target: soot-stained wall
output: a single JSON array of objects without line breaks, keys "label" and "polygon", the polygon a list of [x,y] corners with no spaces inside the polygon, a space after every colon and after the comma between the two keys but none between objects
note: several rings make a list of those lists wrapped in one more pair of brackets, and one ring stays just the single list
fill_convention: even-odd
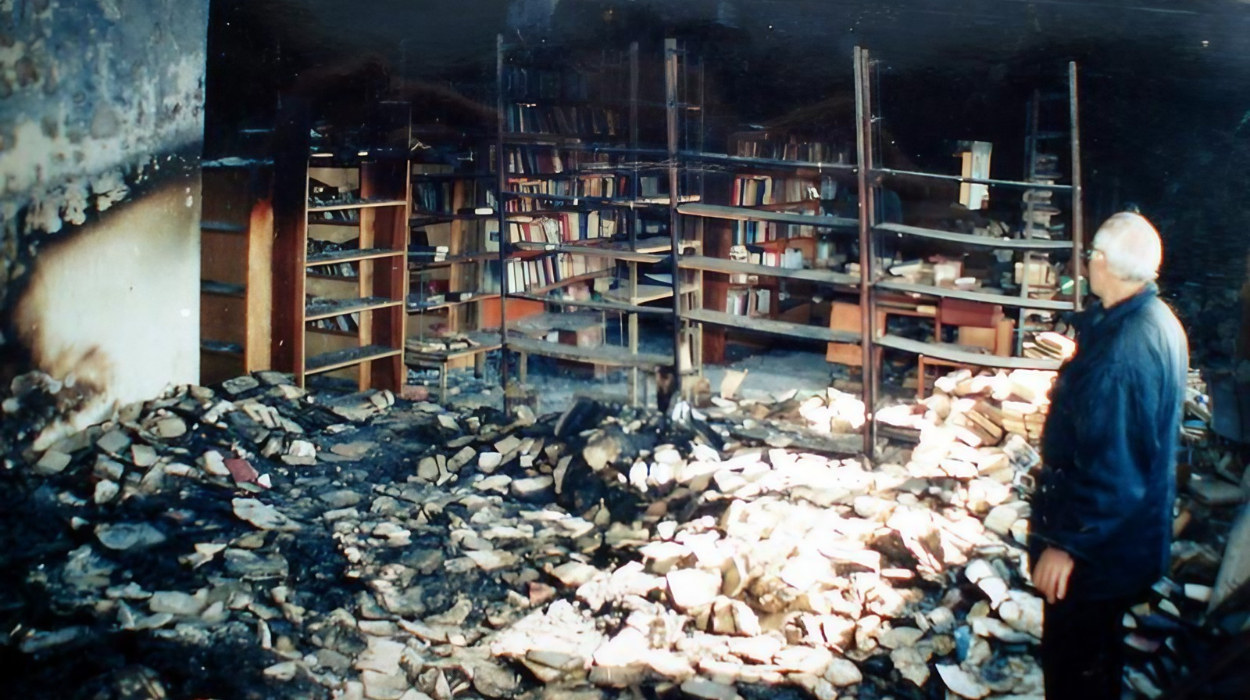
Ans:
[{"label": "soot-stained wall", "polygon": [[107,412],[113,405],[151,397],[169,383],[194,383],[198,374],[200,158],[202,139],[208,0],[0,0],[0,332],[0,395],[7,391],[7,378],[26,369],[41,368],[60,380],[73,374],[77,381],[98,390],[97,413]]}]

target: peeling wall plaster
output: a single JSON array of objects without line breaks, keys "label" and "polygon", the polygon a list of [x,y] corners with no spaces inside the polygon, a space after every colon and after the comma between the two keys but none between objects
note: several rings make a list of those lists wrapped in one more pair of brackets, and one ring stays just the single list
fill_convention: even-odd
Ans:
[{"label": "peeling wall plaster", "polygon": [[81,225],[90,210],[103,211],[124,196],[127,182],[139,182],[159,174],[160,162],[156,154],[178,152],[201,143],[203,130],[203,78],[206,53],[207,2],[203,0],[100,0],[94,13],[81,2],[7,0],[0,4],[4,25],[0,25],[0,197],[6,205],[0,215],[7,220],[27,205],[34,211],[25,221],[24,231],[59,232],[65,224]]},{"label": "peeling wall plaster", "polygon": [[70,376],[97,387],[107,402],[149,398],[169,382],[194,382],[198,376],[199,160],[203,137],[204,70],[207,51],[208,0],[0,0],[0,375],[37,367],[60,379]]}]

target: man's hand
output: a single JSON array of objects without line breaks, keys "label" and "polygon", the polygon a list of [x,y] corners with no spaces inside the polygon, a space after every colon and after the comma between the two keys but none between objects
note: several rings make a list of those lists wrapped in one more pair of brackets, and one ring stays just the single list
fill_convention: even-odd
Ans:
[{"label": "man's hand", "polygon": [[1033,585],[1046,599],[1048,603],[1052,604],[1065,598],[1068,590],[1068,585],[1074,566],[1074,560],[1066,551],[1049,546],[1041,555],[1032,573]]}]

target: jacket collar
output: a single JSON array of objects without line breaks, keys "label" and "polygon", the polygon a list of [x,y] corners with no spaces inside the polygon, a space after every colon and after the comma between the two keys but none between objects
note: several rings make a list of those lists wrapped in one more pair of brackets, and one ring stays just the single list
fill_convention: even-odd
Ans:
[{"label": "jacket collar", "polygon": [[1158,296],[1158,287],[1153,281],[1145,285],[1141,291],[1109,309],[1104,308],[1101,301],[1095,301],[1087,310],[1085,314],[1085,322],[1082,326],[1082,330],[1088,331],[1105,324],[1114,323],[1130,315]]}]

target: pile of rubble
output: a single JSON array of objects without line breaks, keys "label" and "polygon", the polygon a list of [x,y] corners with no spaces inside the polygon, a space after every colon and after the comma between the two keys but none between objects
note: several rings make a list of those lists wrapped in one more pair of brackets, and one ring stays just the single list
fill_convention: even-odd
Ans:
[{"label": "pile of rubble", "polygon": [[[952,375],[921,409],[906,409],[925,442],[872,468],[834,449],[864,418],[846,394],[785,395],[773,402],[737,400],[733,386],[695,410],[683,404],[671,415],[582,399],[558,416],[409,403],[380,392],[329,399],[307,394],[272,372],[215,387],[182,387],[37,452],[30,428],[0,474],[5,562],[0,607],[10,637],[0,651],[28,669],[13,691],[23,697],[57,696],[69,684],[89,698],[369,698],[373,700],[534,697],[587,700],[637,692],[725,700],[793,694],[822,698],[1042,697],[1037,651],[1043,603],[1027,590],[1022,537],[1028,509],[1013,484],[1033,466],[1028,415],[1044,411],[1045,378],[1027,374],[982,378]],[[1200,598],[1206,575],[1215,545],[1190,543],[1177,586]],[[6,426],[49,398],[47,385],[6,406]],[[1174,590],[1162,590],[1150,611],[1170,620]],[[1184,597],[1173,606],[1183,617],[1198,604]],[[1139,616],[1143,640],[1155,629],[1148,614]],[[1209,529],[1194,517],[1192,533]]]}]

